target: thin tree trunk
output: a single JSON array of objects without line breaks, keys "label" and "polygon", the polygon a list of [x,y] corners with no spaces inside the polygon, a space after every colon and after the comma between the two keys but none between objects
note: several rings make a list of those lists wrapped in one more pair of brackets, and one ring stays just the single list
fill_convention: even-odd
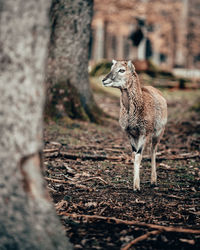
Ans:
[{"label": "thin tree trunk", "polygon": [[46,49],[49,36],[47,13],[49,6],[49,1],[43,0],[4,0],[0,0],[0,91],[1,95],[0,102],[0,202],[0,249],[46,249],[50,250],[61,249],[71,249],[70,245],[67,240],[49,198],[45,188],[45,184],[41,174],[42,159],[41,159],[43,124],[44,85],[43,87],[46,53]]},{"label": "thin tree trunk", "polygon": [[93,0],[53,0],[52,6],[50,12],[51,32],[49,48],[48,71],[47,79],[48,93],[47,107],[46,111],[47,115],[59,118],[66,115],[72,118],[78,118],[86,120],[96,121],[100,121],[101,112],[94,101],[89,83],[88,70],[88,52],[91,33],[91,24],[93,4]]}]

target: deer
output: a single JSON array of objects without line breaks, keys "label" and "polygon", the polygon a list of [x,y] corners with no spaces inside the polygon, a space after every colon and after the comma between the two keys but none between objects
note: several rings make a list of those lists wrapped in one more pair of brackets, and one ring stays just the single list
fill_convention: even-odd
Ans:
[{"label": "deer", "polygon": [[120,108],[119,123],[122,129],[127,135],[132,148],[133,166],[133,191],[140,191],[140,163],[141,165],[143,151],[147,141],[151,141],[151,186],[157,186],[156,159],[157,147],[164,132],[165,126],[167,122],[167,103],[161,92],[157,89],[151,86],[141,86],[139,79],[134,66],[131,60],[128,61],[124,60],[113,60],[112,63],[111,70],[102,81],[103,86],[117,88],[121,90],[120,103]]}]

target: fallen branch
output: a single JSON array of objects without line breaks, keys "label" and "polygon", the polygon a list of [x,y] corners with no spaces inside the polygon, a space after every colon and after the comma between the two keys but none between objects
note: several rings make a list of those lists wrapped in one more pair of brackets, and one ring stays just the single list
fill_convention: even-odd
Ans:
[{"label": "fallen branch", "polygon": [[[171,160],[169,159],[174,160],[186,160],[187,159],[198,158],[196,157],[200,158],[200,153],[196,153],[194,154],[182,154],[174,156],[168,157],[167,156],[167,160]],[[159,159],[162,160],[165,158],[163,157],[161,158]]]},{"label": "fallen branch", "polygon": [[91,215],[75,214],[74,213],[72,214],[65,212],[61,212],[60,215],[62,215],[74,218],[82,218],[90,220],[103,220],[109,223],[113,221],[114,222],[118,224],[134,225],[137,226],[146,227],[159,230],[161,231],[170,232],[183,233],[200,234],[200,230],[190,229],[177,227],[173,227],[169,226],[170,227],[157,225],[153,224],[150,224],[142,222],[134,221],[130,221],[114,218],[116,217],[107,217],[95,215]]},{"label": "fallen branch", "polygon": [[107,185],[108,183],[100,177],[98,176],[94,177],[91,177],[87,179],[76,182],[79,183],[86,182],[94,179],[98,179],[103,182],[103,183]]},{"label": "fallen branch", "polygon": [[59,153],[55,155],[55,154],[47,156],[48,157],[63,157],[68,159],[77,160],[77,159],[86,160],[101,161],[106,160],[121,161],[122,159],[122,157],[114,157],[103,155],[89,155],[83,154],[85,155],[74,154],[66,152],[59,152]]},{"label": "fallen branch", "polygon": [[185,197],[178,196],[171,194],[170,195],[162,193],[155,193],[156,195],[164,197],[172,198],[181,200],[185,200]]},{"label": "fallen branch", "polygon": [[92,191],[92,188],[82,185],[79,184],[75,182],[71,181],[67,181],[58,179],[54,179],[47,177],[44,178],[48,181],[50,181],[56,183],[66,184],[73,185],[78,188],[86,190]]},{"label": "fallen branch", "polygon": [[63,145],[57,142],[51,142],[52,145],[55,145],[59,147],[55,148],[43,149],[43,153],[47,153],[60,152],[61,149]]},{"label": "fallen branch", "polygon": [[159,166],[159,168],[161,168],[165,170],[173,171],[177,169],[175,168],[174,168],[166,164],[162,163],[160,163]]},{"label": "fallen branch", "polygon": [[48,181],[50,181],[55,183],[59,183],[66,184],[70,182],[58,179],[55,179],[47,177],[43,177]]},{"label": "fallen branch", "polygon": [[43,153],[52,153],[60,151],[59,150],[59,148],[54,148],[52,149],[43,149]]},{"label": "fallen branch", "polygon": [[105,150],[119,150],[120,152],[120,149],[124,149],[125,147],[119,145],[107,146],[108,147],[97,146],[95,143],[94,145],[90,144],[91,145],[83,145],[81,146],[77,145],[79,146],[75,145],[68,145],[68,148],[72,150],[75,149],[75,150],[79,150],[84,148],[89,149],[103,150],[107,151]]},{"label": "fallen branch", "polygon": [[[84,161],[85,160],[102,161],[107,160],[114,161],[118,161],[116,162],[127,160],[122,156],[118,157],[114,156],[101,155],[97,155],[79,154],[74,154],[67,152],[59,152],[59,150],[55,150],[55,152],[58,151],[58,153],[45,156],[48,157],[63,157],[68,159],[75,160],[80,159]],[[157,157],[157,162],[159,162],[165,160],[183,160],[195,158],[199,157],[200,159],[200,153],[195,153],[197,154],[184,154],[159,157]],[[148,161],[150,160],[150,156],[145,155],[143,158],[144,161]],[[126,163],[128,164],[132,164],[131,161],[130,163]]]},{"label": "fallen branch", "polygon": [[[195,158],[199,157],[200,159],[200,153],[191,154],[187,153],[188,154],[172,155],[171,156],[169,155],[170,156],[157,157],[156,161],[157,159],[157,163],[158,162],[165,160],[183,160]],[[150,160],[150,156],[143,156],[143,160],[147,161]]]},{"label": "fallen branch", "polygon": [[140,236],[133,240],[124,247],[120,249],[122,250],[127,250],[133,245],[148,238],[150,235],[156,235],[161,233],[163,231],[157,230],[153,231],[152,231],[145,234],[141,236]]}]

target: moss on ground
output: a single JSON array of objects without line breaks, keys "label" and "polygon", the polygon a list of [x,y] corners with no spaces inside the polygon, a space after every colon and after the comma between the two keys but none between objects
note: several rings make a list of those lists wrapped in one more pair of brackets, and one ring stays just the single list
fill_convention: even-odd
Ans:
[{"label": "moss on ground", "polygon": [[68,117],[72,119],[79,119],[87,121],[89,121],[89,119],[81,103],[80,99],[80,95],[75,87],[73,86],[68,82],[60,81],[62,82],[57,82],[50,90],[51,93],[49,93],[50,96],[46,106],[46,116],[54,120],[57,120],[67,116]]},{"label": "moss on ground", "polygon": [[112,62],[105,60],[104,60],[100,62],[96,64],[95,64],[90,73],[90,76],[97,76],[95,77],[108,74],[112,65]]},{"label": "moss on ground", "polygon": [[48,120],[50,119],[55,121],[59,121],[60,119],[64,119],[70,122],[70,119],[76,119],[84,121],[89,121],[100,124],[103,122],[103,117],[107,115],[98,107],[93,98],[91,98],[90,102],[83,104],[81,101],[81,95],[77,90],[70,82],[60,81],[55,84],[49,91],[48,98],[46,105],[45,112],[45,119]]}]

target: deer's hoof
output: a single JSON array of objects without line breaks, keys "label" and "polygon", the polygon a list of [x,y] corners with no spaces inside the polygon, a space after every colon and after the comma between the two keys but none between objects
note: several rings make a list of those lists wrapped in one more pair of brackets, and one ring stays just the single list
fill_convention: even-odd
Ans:
[{"label": "deer's hoof", "polygon": [[135,185],[134,183],[133,188],[133,190],[136,191],[140,191],[140,185]]}]

